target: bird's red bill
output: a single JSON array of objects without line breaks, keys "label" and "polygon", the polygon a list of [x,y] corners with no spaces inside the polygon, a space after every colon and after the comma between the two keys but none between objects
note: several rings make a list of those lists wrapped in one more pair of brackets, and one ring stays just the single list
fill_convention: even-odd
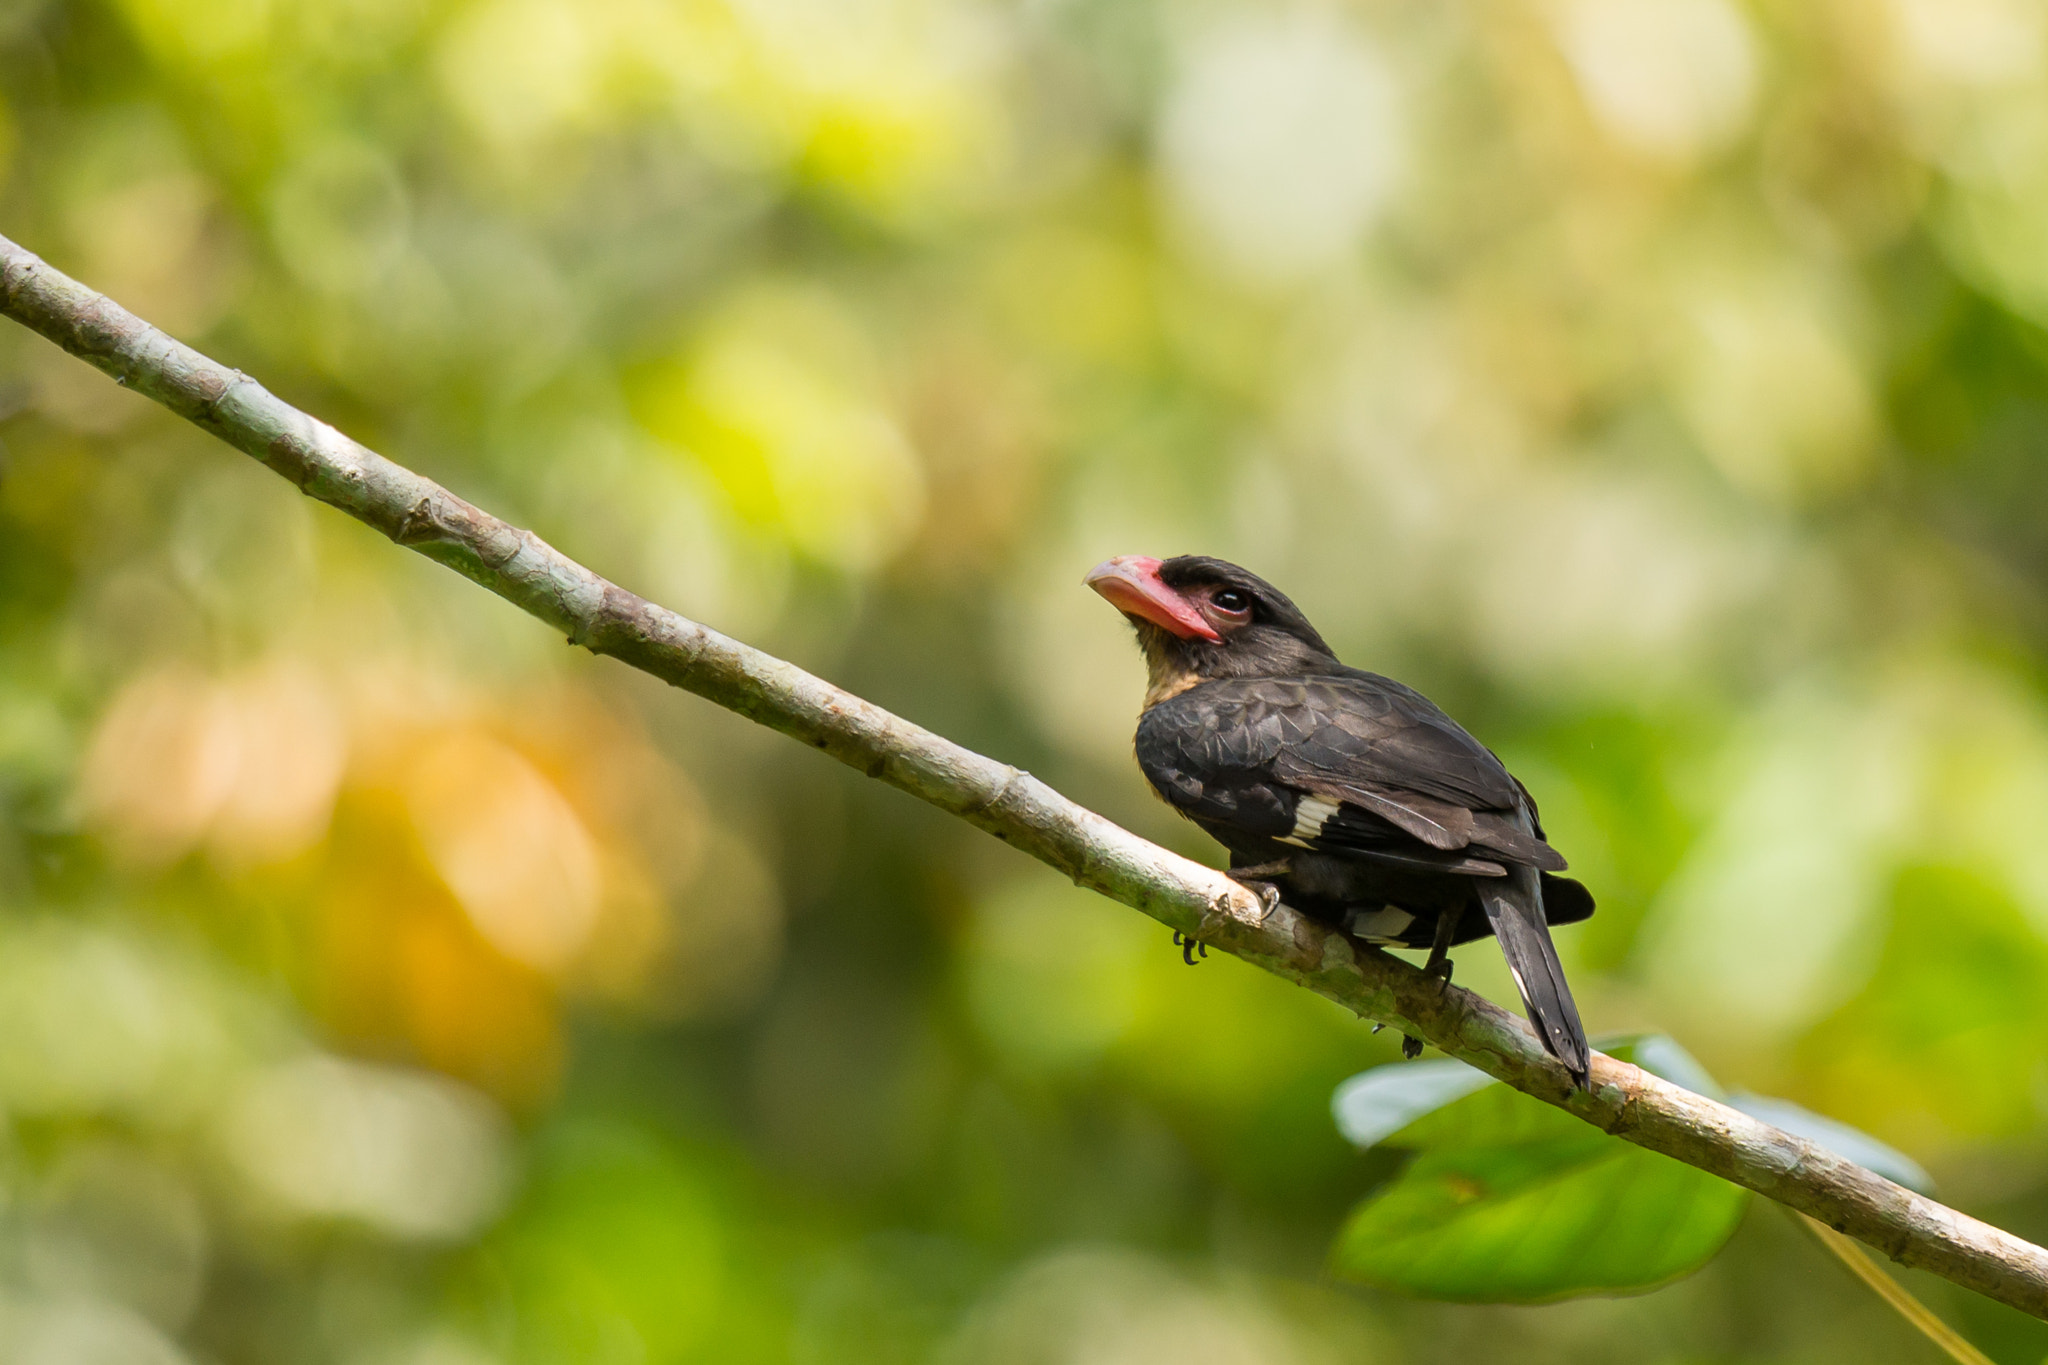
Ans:
[{"label": "bird's red bill", "polygon": [[1159,577],[1160,559],[1136,555],[1116,557],[1094,567],[1083,581],[1126,615],[1141,618],[1181,638],[1199,638],[1214,642],[1222,638],[1205,619],[1193,602],[1169,586]]}]

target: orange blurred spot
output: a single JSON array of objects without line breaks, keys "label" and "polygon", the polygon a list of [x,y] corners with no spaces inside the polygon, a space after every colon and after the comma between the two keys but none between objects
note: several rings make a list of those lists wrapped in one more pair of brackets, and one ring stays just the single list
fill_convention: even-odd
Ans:
[{"label": "orange blurred spot", "polygon": [[586,827],[559,790],[517,751],[480,731],[464,730],[445,735],[429,749],[409,778],[408,807],[432,865],[480,933],[507,956],[535,968],[558,972],[579,954],[596,924],[601,889],[598,851]]},{"label": "orange blurred spot", "polygon": [[315,914],[309,957],[315,1008],[339,1037],[361,1052],[422,1063],[471,1082],[511,1105],[531,1108],[550,1095],[564,1060],[553,989],[536,970],[507,958],[480,934],[410,840],[403,811],[388,793],[364,792],[346,800]]},{"label": "orange blurred spot", "polygon": [[105,829],[117,854],[146,866],[174,861],[192,847],[228,796],[239,763],[233,712],[218,689],[195,671],[174,667],[139,678],[121,692],[103,719],[84,761],[79,793],[87,819]]},{"label": "orange blurred spot", "polygon": [[539,976],[487,951],[467,926],[444,917],[420,917],[403,925],[394,951],[397,981],[408,1032],[423,1062],[467,1080],[517,1106],[531,1107],[551,1094],[562,1067],[563,1050],[552,992]]},{"label": "orange blurred spot", "polygon": [[346,737],[328,694],[310,667],[275,661],[222,682],[178,666],[146,674],[122,690],[101,722],[83,766],[79,794],[82,811],[122,859],[143,866],[162,866],[204,844],[216,861],[232,868],[285,861],[309,849],[324,835],[346,759]]}]

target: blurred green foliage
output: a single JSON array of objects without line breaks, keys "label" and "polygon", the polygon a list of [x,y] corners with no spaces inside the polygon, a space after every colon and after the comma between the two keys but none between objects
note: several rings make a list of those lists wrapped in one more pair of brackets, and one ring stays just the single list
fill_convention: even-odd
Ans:
[{"label": "blurred green foliage", "polygon": [[[2048,920],[2047,495],[2048,18],[2024,0],[1192,3],[1086,0],[0,0],[0,229],[180,336],[625,583],[1043,776],[1148,836],[1207,853],[1146,794],[1126,755],[1140,679],[1126,629],[1076,581],[1106,554],[1203,550],[1244,561],[1291,591],[1347,657],[1425,688],[1510,759],[1603,908],[1562,946],[1594,1029],[1666,1028],[1720,1077],[1861,1126],[1926,1163],[1951,1201],[2037,1240],[2048,1237]],[[0,1354],[22,1362],[1319,1361],[1908,1359],[1923,1347],[1784,1227],[1752,1216],[1706,1272],[1649,1297],[1519,1309],[1421,1303],[1325,1283],[1322,1259],[1347,1211],[1393,1172],[1331,1129],[1331,1088],[1394,1049],[1320,1001],[1223,959],[1188,972],[1159,931],[962,827],[727,716],[576,654],[471,586],[391,548],[21,332],[0,342]],[[1929,1296],[2002,1361],[2048,1354],[2039,1326],[1933,1286]],[[1459,977],[1505,996],[1495,954],[1475,946]]]}]

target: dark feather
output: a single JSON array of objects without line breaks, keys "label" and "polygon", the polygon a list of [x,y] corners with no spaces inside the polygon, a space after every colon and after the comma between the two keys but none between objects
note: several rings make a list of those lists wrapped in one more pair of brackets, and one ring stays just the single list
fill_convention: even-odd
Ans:
[{"label": "dark feather", "polygon": [[1479,894],[1491,927],[1509,965],[1528,1016],[1545,1048],[1565,1066],[1580,1089],[1588,1086],[1589,1048],[1579,1016],[1549,932],[1535,872],[1517,867],[1506,880],[1479,883]]}]

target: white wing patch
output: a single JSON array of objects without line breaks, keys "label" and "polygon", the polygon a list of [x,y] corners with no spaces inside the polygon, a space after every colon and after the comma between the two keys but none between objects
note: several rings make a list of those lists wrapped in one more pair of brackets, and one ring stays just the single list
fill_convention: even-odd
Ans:
[{"label": "white wing patch", "polygon": [[1510,961],[1508,968],[1511,976],[1515,983],[1518,993],[1525,1002],[1529,1000],[1529,993],[1524,983],[1520,973]]},{"label": "white wing patch", "polygon": [[1303,844],[1318,837],[1329,820],[1337,814],[1341,804],[1313,796],[1304,796],[1297,802],[1295,823],[1289,837],[1282,842],[1299,842]]},{"label": "white wing patch", "polygon": [[1414,923],[1415,916],[1390,904],[1373,911],[1355,909],[1350,912],[1345,926],[1348,932],[1371,943],[1384,944],[1397,942],[1402,934]]}]

